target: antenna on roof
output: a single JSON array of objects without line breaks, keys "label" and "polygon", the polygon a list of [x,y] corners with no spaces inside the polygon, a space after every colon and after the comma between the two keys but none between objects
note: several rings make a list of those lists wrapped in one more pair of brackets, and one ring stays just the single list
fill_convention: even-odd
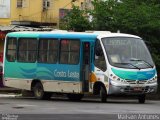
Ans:
[{"label": "antenna on roof", "polygon": [[109,31],[86,31],[84,32],[89,33],[102,34],[107,34],[112,32]]},{"label": "antenna on roof", "polygon": [[67,30],[63,30],[55,29],[50,32],[59,32],[57,33],[65,32],[69,32]]},{"label": "antenna on roof", "polygon": [[117,30],[117,33],[120,33],[120,30]]}]

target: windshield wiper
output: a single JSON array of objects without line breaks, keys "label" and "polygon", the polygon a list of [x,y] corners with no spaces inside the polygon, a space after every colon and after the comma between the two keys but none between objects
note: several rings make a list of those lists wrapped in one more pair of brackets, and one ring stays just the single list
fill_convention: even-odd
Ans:
[{"label": "windshield wiper", "polygon": [[130,61],[142,61],[143,62],[152,68],[155,67],[153,66],[149,63],[147,61],[138,59],[132,58],[131,57]]},{"label": "windshield wiper", "polygon": [[141,68],[138,67],[132,64],[133,63],[127,63],[129,64],[136,68],[140,70]]},{"label": "windshield wiper", "polygon": [[128,66],[128,64],[134,67],[135,67],[135,68],[140,70],[142,68],[140,68],[136,66],[131,63],[115,63],[118,64],[127,64]]}]

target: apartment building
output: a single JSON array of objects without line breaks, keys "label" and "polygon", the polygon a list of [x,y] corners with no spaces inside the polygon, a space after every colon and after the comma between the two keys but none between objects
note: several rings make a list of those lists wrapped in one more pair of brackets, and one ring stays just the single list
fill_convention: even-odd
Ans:
[{"label": "apartment building", "polygon": [[71,9],[72,5],[73,4],[81,7],[84,2],[84,0],[0,0],[0,10],[1,8],[0,15],[0,25],[8,25],[12,24],[29,25],[45,25],[58,27],[59,19],[61,19],[64,15],[65,14],[64,11]]},{"label": "apartment building", "polygon": [[[71,10],[73,4],[80,7],[82,9],[86,9],[84,8],[90,7],[91,1],[92,0],[0,0],[0,53],[3,51],[4,40],[5,36],[8,32],[12,31],[14,27],[12,25],[20,26],[35,27],[41,27],[39,26],[54,28],[59,28],[59,21],[67,14],[69,10]],[[1,29],[3,27],[7,28],[9,29]]]}]

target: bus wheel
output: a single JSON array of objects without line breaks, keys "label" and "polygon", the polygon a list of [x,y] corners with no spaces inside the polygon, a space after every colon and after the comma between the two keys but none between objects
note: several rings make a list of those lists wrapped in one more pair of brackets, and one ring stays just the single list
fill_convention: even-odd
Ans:
[{"label": "bus wheel", "polygon": [[69,100],[74,101],[79,101],[83,98],[84,94],[67,94],[67,98],[68,96]]},{"label": "bus wheel", "polygon": [[145,103],[145,94],[141,95],[139,95],[138,98],[139,103]]},{"label": "bus wheel", "polygon": [[40,99],[38,100],[43,99],[50,99],[50,98],[52,95],[52,93],[46,92],[45,93],[42,85],[39,81],[38,84],[37,82],[33,89],[34,95],[36,98],[36,99]]},{"label": "bus wheel", "polygon": [[102,85],[100,89],[100,94],[101,102],[105,103],[107,99],[107,93],[104,87]]}]

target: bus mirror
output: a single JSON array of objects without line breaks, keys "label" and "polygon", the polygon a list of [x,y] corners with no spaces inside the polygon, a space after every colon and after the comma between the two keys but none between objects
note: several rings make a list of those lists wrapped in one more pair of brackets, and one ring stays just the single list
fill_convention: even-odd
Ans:
[{"label": "bus mirror", "polygon": [[102,56],[103,54],[103,53],[102,49],[98,48],[97,48],[95,52],[96,56]]}]

